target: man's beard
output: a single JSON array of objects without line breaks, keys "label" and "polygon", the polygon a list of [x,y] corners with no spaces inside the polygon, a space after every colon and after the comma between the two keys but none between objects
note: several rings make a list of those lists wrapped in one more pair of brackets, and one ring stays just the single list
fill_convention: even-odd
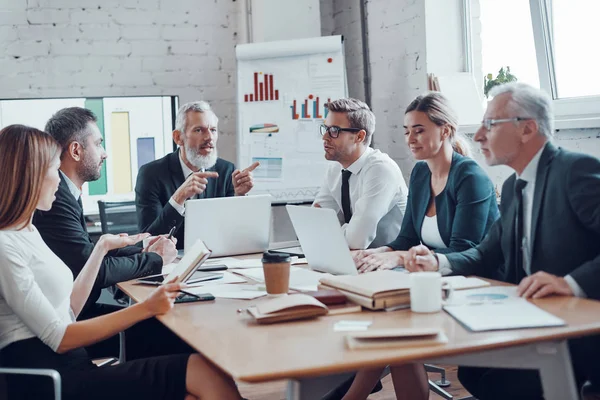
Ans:
[{"label": "man's beard", "polygon": [[98,180],[101,176],[101,168],[97,164],[87,161],[80,165],[79,171],[77,171],[80,178],[85,182],[89,182]]},{"label": "man's beard", "polygon": [[206,156],[204,156],[187,147],[184,147],[187,160],[191,164],[199,170],[204,169],[208,169],[212,167],[216,164],[218,156],[217,153],[217,149],[215,148]]}]

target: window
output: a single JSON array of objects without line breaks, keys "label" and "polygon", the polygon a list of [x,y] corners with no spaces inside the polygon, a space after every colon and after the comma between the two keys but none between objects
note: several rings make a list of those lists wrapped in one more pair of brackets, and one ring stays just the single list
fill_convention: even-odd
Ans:
[{"label": "window", "polygon": [[509,67],[512,74],[516,76],[518,80],[539,88],[540,87],[534,40],[529,3],[523,0],[502,0],[500,8],[498,0],[480,0],[481,18],[482,65],[484,75],[490,74],[495,78],[501,68]]},{"label": "window", "polygon": [[600,13],[600,0],[465,0],[465,6],[472,4],[479,5],[480,12],[474,15],[473,24],[481,24],[481,49],[473,48],[473,58],[480,57],[483,75],[491,74],[496,77],[500,68],[509,66],[511,72],[518,80],[540,88],[550,93],[555,101],[555,112],[557,120],[570,120],[569,124],[556,123],[558,128],[575,127],[600,127],[600,75],[597,71],[600,64],[600,52],[595,49],[600,40],[597,17]]},{"label": "window", "polygon": [[598,16],[600,16],[600,0],[552,0],[550,12],[552,24],[551,29],[551,35],[554,53],[554,66],[556,78],[556,87],[558,98],[564,98],[600,95],[600,78],[598,74],[598,69],[600,65],[600,52],[596,49],[600,38],[600,31],[598,27]]}]

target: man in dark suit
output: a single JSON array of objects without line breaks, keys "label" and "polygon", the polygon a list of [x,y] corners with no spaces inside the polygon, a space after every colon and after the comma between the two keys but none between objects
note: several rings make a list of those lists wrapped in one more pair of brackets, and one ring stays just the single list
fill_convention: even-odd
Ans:
[{"label": "man in dark suit", "polygon": [[136,207],[140,232],[148,232],[154,235],[166,234],[174,227],[176,228],[177,248],[184,248],[184,227],[185,201],[189,199],[243,196],[253,188],[252,172],[259,164],[255,163],[243,171],[236,170],[233,164],[218,157],[216,147],[218,136],[218,119],[207,102],[199,101],[185,104],[177,111],[176,128],[173,132],[173,140],[179,146],[177,150],[158,160],[149,163],[141,167],[138,173],[135,191],[136,195]]},{"label": "man in dark suit", "polygon": [[[103,139],[96,123],[96,116],[89,110],[77,107],[61,109],[48,121],[45,130],[59,142],[62,148],[60,172],[61,180],[51,211],[36,211],[33,222],[44,240],[53,252],[58,255],[73,272],[74,277],[78,276],[92,252],[94,245],[87,232],[81,200],[81,188],[83,183],[99,179],[102,165],[107,156],[102,144]],[[112,286],[120,282],[143,276],[160,273],[163,265],[172,262],[176,256],[176,250],[173,242],[163,237],[153,239],[152,244],[145,248],[132,246],[109,252],[102,262],[96,281],[86,304],[80,315],[81,320],[104,314],[105,310],[97,303],[101,289]]]},{"label": "man in dark suit", "polygon": [[[494,89],[481,127],[475,136],[489,165],[508,165],[516,172],[504,182],[500,207],[501,217],[493,226],[479,246],[459,253],[434,254],[422,245],[410,249],[406,267],[411,271],[438,270],[444,274],[477,275],[500,280],[518,285],[518,295],[528,298],[539,298],[553,295],[586,297],[600,300],[600,177],[600,160],[594,157],[557,148],[550,142],[553,132],[553,117],[550,98],[544,93],[525,84],[506,84]],[[460,367],[459,378],[464,387],[480,400],[497,399],[543,399],[543,394],[538,371]],[[587,378],[596,386],[600,382],[600,370],[592,365],[600,359],[600,338],[595,336],[569,340],[569,347],[576,379],[580,384]]]}]

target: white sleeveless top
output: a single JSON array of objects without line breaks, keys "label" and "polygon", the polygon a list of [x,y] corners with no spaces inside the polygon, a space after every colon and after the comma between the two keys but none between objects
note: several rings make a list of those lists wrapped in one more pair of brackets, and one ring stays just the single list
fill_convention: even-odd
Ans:
[{"label": "white sleeveless top", "polygon": [[446,244],[444,242],[441,237],[438,227],[437,222],[437,216],[435,215],[432,217],[425,216],[423,221],[421,233],[422,241],[425,245],[432,249],[447,248]]}]

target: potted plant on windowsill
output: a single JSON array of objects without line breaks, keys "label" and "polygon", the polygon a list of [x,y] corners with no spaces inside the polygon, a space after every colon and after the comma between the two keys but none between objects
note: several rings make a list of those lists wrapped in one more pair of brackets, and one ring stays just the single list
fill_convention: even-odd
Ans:
[{"label": "potted plant on windowsill", "polygon": [[517,81],[516,76],[511,73],[509,65],[506,69],[502,66],[498,73],[498,74],[494,80],[492,73],[487,74],[487,76],[484,76],[484,93],[487,99],[490,90],[495,86],[506,83],[511,82]]}]

